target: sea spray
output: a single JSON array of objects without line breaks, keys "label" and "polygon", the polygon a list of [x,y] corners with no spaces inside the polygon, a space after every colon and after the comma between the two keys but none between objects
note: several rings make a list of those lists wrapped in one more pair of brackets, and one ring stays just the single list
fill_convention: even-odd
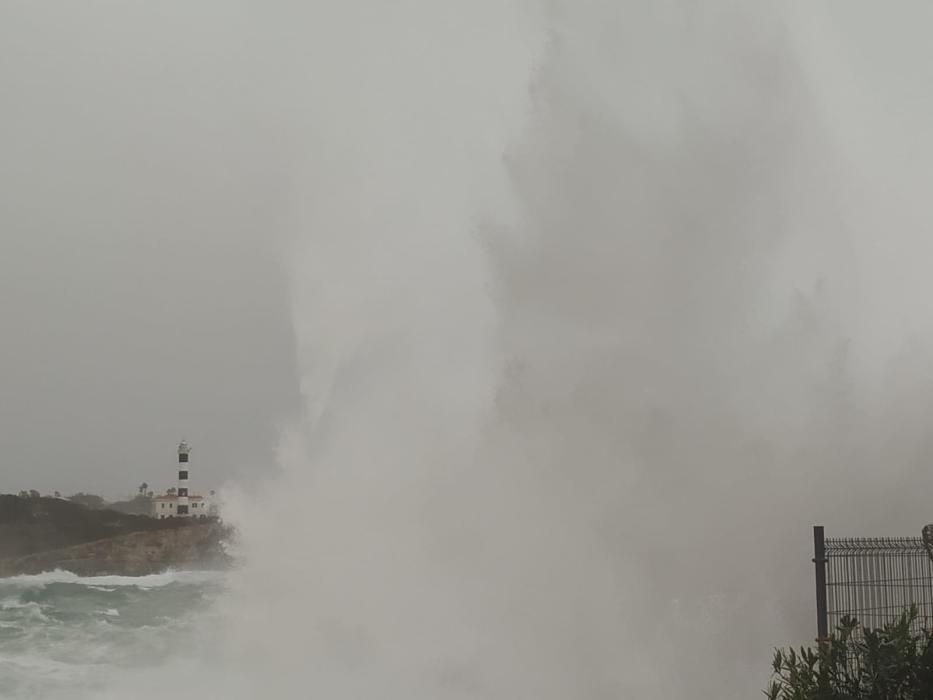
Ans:
[{"label": "sea spray", "polygon": [[827,513],[825,497],[869,433],[858,403],[861,385],[850,369],[853,272],[858,242],[838,215],[851,185],[821,115],[792,14],[738,3],[548,3],[545,22],[512,6],[472,4],[468,10],[411,2],[390,10],[317,6],[302,25],[296,106],[308,135],[293,280],[295,328],[308,415],[284,448],[283,477],[260,496],[240,498],[246,568],[234,575],[229,599],[230,647],[243,692],[293,697],[466,698],[745,697],[758,691],[774,639],[806,639],[809,614],[806,544],[810,521]]},{"label": "sea spray", "polygon": [[[700,669],[734,651],[750,663],[765,661],[769,642],[753,649],[737,626],[772,573],[766,565],[744,589],[726,575],[713,543],[751,531],[738,525],[760,509],[755,500],[721,502],[731,474],[783,457],[779,437],[805,441],[808,428],[784,410],[772,427],[747,410],[787,322],[783,308],[757,319],[755,307],[775,292],[768,261],[783,252],[785,189],[807,129],[808,102],[779,17],[745,11],[732,2],[701,12],[686,5],[552,4],[548,31],[504,31],[500,7],[477,6],[455,21],[415,2],[381,19],[374,35],[354,11],[321,13],[333,37],[307,36],[311,63],[340,69],[308,71],[309,162],[294,283],[296,329],[309,425],[294,439],[282,481],[260,500],[244,499],[242,513],[247,567],[234,577],[236,653],[275,669],[245,682],[288,696],[304,687],[324,697],[673,697],[687,687],[718,688]],[[819,327],[800,347],[819,376],[836,361],[837,337]],[[790,392],[821,413],[820,396],[802,377]],[[758,614],[783,635],[773,598],[764,597]],[[658,658],[675,660],[676,675],[661,667]],[[264,650],[270,637],[279,640],[273,658]],[[713,501],[729,515],[706,515]],[[283,548],[282,531],[298,535]]]},{"label": "sea spray", "polygon": [[[284,465],[286,473],[256,509],[244,499],[242,537],[248,565],[233,577],[237,653],[246,659],[261,659],[271,670],[245,682],[286,698],[301,688],[321,697],[495,696],[520,689],[512,685],[511,656],[494,649],[486,624],[501,611],[497,578],[511,575],[490,570],[484,552],[501,535],[489,526],[493,494],[481,494],[475,484],[493,485],[500,466],[482,457],[484,435],[490,430],[503,358],[497,346],[500,321],[486,236],[491,228],[515,224],[518,212],[508,179],[506,156],[530,115],[530,91],[548,38],[530,3],[479,2],[454,8],[410,1],[401,7],[322,5],[311,16],[307,44],[311,67],[304,83],[309,144],[299,249],[294,264],[295,323],[309,425]],[[278,640],[273,657],[265,647],[272,638]],[[315,70],[312,66],[339,66],[338,70]]]},{"label": "sea spray", "polygon": [[[768,7],[735,1],[475,3],[458,7],[410,0],[397,4],[324,2],[256,14],[259,52],[270,71],[270,101],[288,115],[282,133],[300,166],[294,189],[293,303],[300,372],[308,409],[283,440],[280,478],[232,496],[227,513],[240,526],[244,567],[233,574],[211,617],[175,639],[175,653],[112,679],[98,697],[355,698],[748,698],[764,684],[772,645],[813,639],[808,529],[819,518],[845,534],[907,533],[926,520],[930,358],[920,226],[926,210],[901,192],[921,169],[884,167],[852,134],[900,144],[897,131],[862,127],[863,110],[840,85],[858,82],[833,59],[832,25],[809,4]],[[127,609],[95,601],[92,614],[125,624]]]}]

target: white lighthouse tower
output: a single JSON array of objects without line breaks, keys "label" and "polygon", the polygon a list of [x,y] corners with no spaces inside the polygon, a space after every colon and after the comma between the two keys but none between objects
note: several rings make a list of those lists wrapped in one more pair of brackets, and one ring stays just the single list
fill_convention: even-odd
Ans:
[{"label": "white lighthouse tower", "polygon": [[182,440],[178,447],[178,479],[177,502],[175,513],[176,517],[189,517],[189,457],[191,449],[185,440]]}]

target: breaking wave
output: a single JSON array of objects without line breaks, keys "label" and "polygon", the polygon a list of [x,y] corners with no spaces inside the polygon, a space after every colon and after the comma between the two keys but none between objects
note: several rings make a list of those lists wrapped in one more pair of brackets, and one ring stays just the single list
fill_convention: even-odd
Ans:
[{"label": "breaking wave", "polygon": [[33,575],[22,575],[0,579],[0,591],[7,587],[14,588],[40,588],[55,584],[66,584],[93,588],[102,592],[111,592],[110,589],[122,587],[131,587],[143,589],[158,588],[176,584],[194,585],[206,583],[215,583],[223,579],[223,574],[212,571],[178,571],[170,570],[163,573],[135,577],[129,576],[80,576],[71,572],[60,570],[56,570]]},{"label": "breaking wave", "polygon": [[0,579],[0,698],[13,700],[92,697],[126,674],[144,673],[148,669],[158,668],[187,653],[205,658],[204,646],[210,647],[217,619],[211,615],[212,605],[224,590],[223,573],[188,571],[134,578],[115,576],[81,577],[55,570],[44,574]]}]

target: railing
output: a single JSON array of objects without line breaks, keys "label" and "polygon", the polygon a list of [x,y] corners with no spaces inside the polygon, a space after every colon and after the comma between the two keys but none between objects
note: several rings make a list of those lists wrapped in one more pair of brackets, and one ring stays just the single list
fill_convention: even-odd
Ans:
[{"label": "railing", "polygon": [[927,551],[922,538],[825,538],[823,526],[815,526],[814,531],[814,558],[816,583],[818,640],[825,640],[845,616],[854,618],[865,628],[879,628],[892,621],[913,605],[919,613],[913,624],[917,631],[933,628],[933,559]]}]

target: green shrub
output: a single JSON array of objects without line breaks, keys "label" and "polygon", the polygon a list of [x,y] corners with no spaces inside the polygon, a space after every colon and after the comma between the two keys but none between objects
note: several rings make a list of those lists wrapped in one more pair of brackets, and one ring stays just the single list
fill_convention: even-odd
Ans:
[{"label": "green shrub", "polygon": [[933,700],[933,634],[929,631],[915,631],[916,607],[905,612],[895,621],[878,630],[862,629],[854,619],[844,618],[835,632],[826,643],[814,648],[779,650],[775,653],[771,686],[764,693],[769,700]]}]

